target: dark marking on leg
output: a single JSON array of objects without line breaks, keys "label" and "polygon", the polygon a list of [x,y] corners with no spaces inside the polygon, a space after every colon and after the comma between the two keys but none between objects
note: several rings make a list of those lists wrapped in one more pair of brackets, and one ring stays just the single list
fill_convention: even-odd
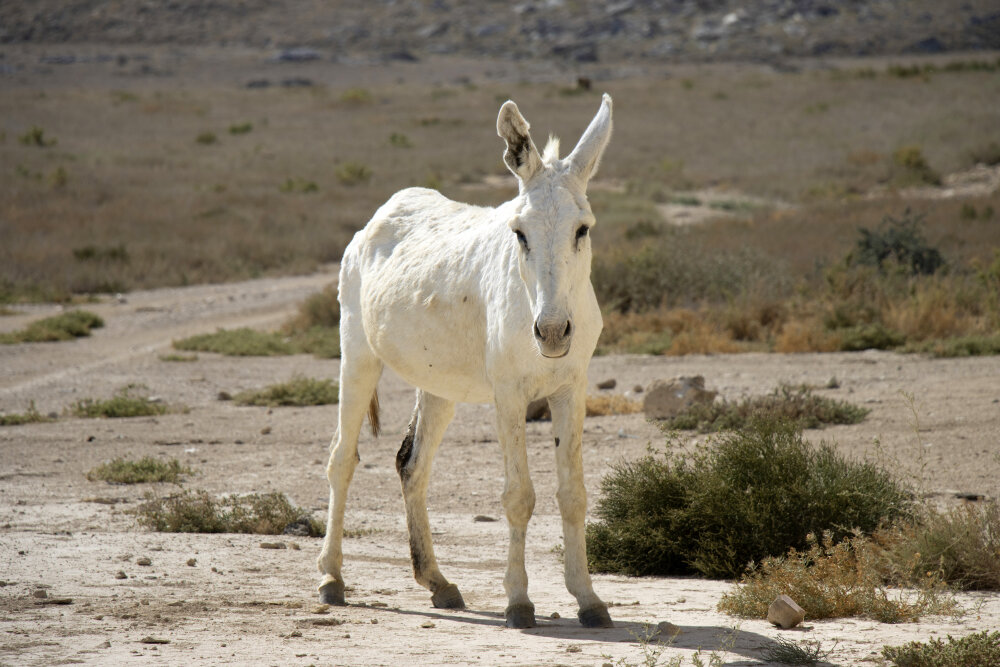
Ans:
[{"label": "dark marking on leg", "polygon": [[408,427],[407,432],[397,453],[396,458],[396,469],[403,483],[406,482],[410,474],[406,467],[412,455],[416,427],[418,414],[415,412]]},{"label": "dark marking on leg", "polygon": [[372,435],[375,437],[379,436],[381,432],[380,419],[380,410],[378,393],[376,388],[371,397],[368,412],[368,416]]},{"label": "dark marking on leg", "polygon": [[559,437],[555,437],[555,447],[558,448],[560,444],[560,440]]},{"label": "dark marking on leg", "polygon": [[411,536],[409,543],[410,547],[411,561],[415,577],[419,580],[425,567],[425,561],[423,552],[418,541],[417,541]]}]

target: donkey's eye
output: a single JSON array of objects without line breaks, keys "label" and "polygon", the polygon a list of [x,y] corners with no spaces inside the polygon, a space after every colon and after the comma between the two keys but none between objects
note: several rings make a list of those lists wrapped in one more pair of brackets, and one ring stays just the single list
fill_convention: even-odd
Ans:
[{"label": "donkey's eye", "polygon": [[527,252],[528,248],[526,238],[524,234],[519,230],[515,230],[515,234],[518,241]]},{"label": "donkey's eye", "polygon": [[585,225],[581,225],[576,231],[575,237],[577,241],[585,237],[589,234],[589,227]]}]

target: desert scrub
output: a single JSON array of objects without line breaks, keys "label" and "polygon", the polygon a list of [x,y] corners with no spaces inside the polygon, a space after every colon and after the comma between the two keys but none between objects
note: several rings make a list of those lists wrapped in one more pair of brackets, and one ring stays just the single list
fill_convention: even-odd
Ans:
[{"label": "desert scrub", "polygon": [[827,656],[828,652],[822,650],[820,641],[799,643],[789,639],[779,637],[765,647],[763,656],[766,661],[789,665],[817,665]]},{"label": "desert scrub", "polygon": [[87,480],[92,481],[104,481],[117,484],[130,484],[164,482],[179,484],[182,475],[194,473],[192,469],[181,465],[179,461],[175,459],[164,461],[147,456],[135,461],[122,458],[117,458],[94,468],[87,473]]},{"label": "desert scrub", "polygon": [[732,591],[724,594],[718,605],[719,611],[745,618],[766,618],[769,606],[778,595],[787,594],[805,610],[806,618],[812,620],[849,617],[865,617],[887,623],[914,621],[927,614],[958,613],[959,607],[952,597],[945,595],[945,589],[937,577],[926,577],[914,596],[901,591],[892,596],[885,585],[885,564],[883,551],[867,537],[856,536],[835,543],[830,533],[825,533],[821,540],[810,533],[805,550],[791,549],[787,555],[767,558],[751,567]]},{"label": "desert scrub", "polygon": [[135,385],[128,385],[117,392],[112,398],[104,400],[96,399],[82,399],[71,406],[70,412],[73,416],[88,418],[124,418],[161,415],[170,412],[171,408],[164,404],[138,394],[141,388]]},{"label": "desert scrub", "polygon": [[961,336],[936,340],[929,340],[918,343],[909,343],[902,349],[906,352],[922,352],[937,357],[947,358],[994,355],[1000,354],[1000,334],[992,335],[979,335]]},{"label": "desert scrub", "polygon": [[349,161],[338,166],[335,170],[335,175],[339,182],[345,185],[355,185],[369,181],[372,176],[372,170],[365,164],[353,161]]},{"label": "desert scrub", "polygon": [[0,426],[14,426],[35,423],[44,423],[54,421],[54,419],[38,412],[32,400],[27,411],[23,413],[0,414]]},{"label": "desert scrub", "polygon": [[45,136],[45,130],[38,126],[33,126],[18,138],[20,143],[27,146],[43,147],[50,147],[58,143],[55,138]]},{"label": "desert scrub", "polygon": [[31,322],[25,329],[0,335],[0,343],[13,344],[24,342],[53,342],[69,340],[79,337],[89,336],[92,329],[99,328],[104,325],[103,320],[95,314],[82,310],[75,310]]},{"label": "desert scrub", "polygon": [[230,125],[229,130],[230,135],[239,135],[246,134],[250,133],[253,129],[253,124],[250,122],[243,122]]},{"label": "desert scrub", "polygon": [[746,398],[736,402],[718,401],[707,404],[695,404],[675,417],[661,421],[661,428],[669,429],[697,430],[703,432],[712,432],[744,428],[752,418],[787,420],[802,429],[820,428],[829,424],[857,424],[864,420],[871,410],[844,401],[816,395],[806,386],[782,385],[768,395]]},{"label": "desert scrub", "polygon": [[969,504],[943,512],[927,509],[912,521],[898,525],[884,536],[886,554],[893,568],[893,579],[903,585],[912,585],[931,573],[950,586],[962,590],[1000,590],[1000,506],[995,501]]},{"label": "desert scrub", "polygon": [[925,643],[911,642],[903,646],[883,647],[881,654],[885,664],[901,667],[982,667],[1000,665],[1000,632],[984,631],[956,639],[949,635],[946,640],[932,639]]},{"label": "desert scrub", "polygon": [[329,380],[322,380],[298,376],[287,382],[274,385],[258,390],[241,392],[235,395],[233,399],[237,404],[247,406],[314,406],[338,403],[338,386]]},{"label": "desert scrub", "polygon": [[176,350],[210,352],[231,356],[278,356],[294,354],[296,349],[279,334],[262,332],[248,328],[240,328],[231,330],[219,329],[214,333],[197,335],[184,339],[173,341],[173,346]]},{"label": "desert scrub", "polygon": [[140,524],[158,532],[193,533],[232,533],[281,534],[289,524],[299,523],[308,525],[310,536],[321,536],[324,532],[321,524],[310,517],[308,511],[293,505],[283,493],[235,495],[217,498],[203,490],[185,492],[165,498],[156,498],[148,493],[144,503],[135,511]]},{"label": "desert scrub", "polygon": [[749,563],[784,554],[791,548],[807,548],[807,535],[828,532],[838,541],[858,530],[871,533],[884,523],[912,514],[912,493],[886,471],[870,463],[857,463],[841,457],[829,443],[814,447],[805,442],[797,425],[785,419],[754,417],[740,430],[720,433],[687,454],[674,452],[682,443],[670,435],[664,454],[651,453],[635,461],[618,463],[602,481],[596,513],[599,520],[587,527],[588,557],[594,571],[639,575],[698,575],[715,578],[739,577]]}]

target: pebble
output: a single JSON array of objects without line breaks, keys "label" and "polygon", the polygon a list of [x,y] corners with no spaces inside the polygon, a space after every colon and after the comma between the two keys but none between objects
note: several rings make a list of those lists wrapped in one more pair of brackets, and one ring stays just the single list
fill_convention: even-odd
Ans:
[{"label": "pebble", "polygon": [[261,542],[259,546],[263,549],[286,549],[287,545],[283,542]]},{"label": "pebble", "polygon": [[128,578],[126,573],[122,570],[120,570],[116,573],[115,578],[120,580]]},{"label": "pebble", "polygon": [[197,562],[196,558],[189,558],[186,562],[186,566],[192,567],[196,566]]},{"label": "pebble", "polygon": [[140,566],[151,566],[152,562],[150,558],[145,556],[137,559],[136,564]]}]

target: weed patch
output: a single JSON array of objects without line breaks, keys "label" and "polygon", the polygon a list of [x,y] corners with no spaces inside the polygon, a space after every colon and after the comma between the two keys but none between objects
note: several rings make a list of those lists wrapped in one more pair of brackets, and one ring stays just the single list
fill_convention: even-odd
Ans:
[{"label": "weed patch", "polygon": [[897,667],[975,667],[1000,664],[1000,632],[984,631],[956,639],[949,635],[946,640],[932,639],[925,643],[914,642],[901,646],[883,647],[881,654],[888,663]]},{"label": "weed patch", "polygon": [[827,652],[822,650],[820,641],[799,643],[789,639],[779,637],[766,647],[763,654],[764,660],[790,665],[817,665],[826,657]]},{"label": "weed patch", "polygon": [[193,533],[228,533],[281,534],[289,524],[302,523],[309,525],[310,536],[323,536],[323,525],[311,518],[308,511],[292,505],[284,494],[279,493],[236,495],[216,498],[204,490],[188,491],[166,498],[156,498],[147,493],[146,501],[135,511],[140,524],[158,532]]},{"label": "weed patch", "polygon": [[89,336],[92,329],[101,327],[105,324],[100,317],[87,311],[75,310],[32,322],[24,329],[10,333],[0,334],[0,343],[7,344],[13,344],[25,342],[53,342],[69,340],[79,337]]},{"label": "weed patch", "polygon": [[20,413],[0,414],[0,426],[15,426],[33,423],[44,423],[54,421],[52,418],[38,412],[33,401],[26,412]]},{"label": "weed patch", "polygon": [[129,385],[119,391],[111,398],[106,400],[92,399],[83,399],[73,404],[70,409],[71,414],[77,417],[92,418],[126,418],[144,416],[152,416],[165,414],[172,410],[166,405],[135,393],[139,388],[134,385]]},{"label": "weed patch", "polygon": [[352,161],[341,164],[335,169],[335,175],[340,182],[345,185],[355,185],[367,182],[371,179],[372,175],[371,169],[362,163]]},{"label": "weed patch", "polygon": [[33,126],[18,138],[20,143],[27,146],[42,147],[42,148],[54,146],[58,141],[54,138],[45,136],[45,130],[37,126]]},{"label": "weed patch", "polygon": [[229,130],[230,135],[239,135],[246,134],[250,133],[253,129],[253,124],[250,122],[245,122],[241,123],[230,125]]},{"label": "weed patch", "polygon": [[182,465],[175,459],[164,461],[149,457],[144,457],[136,461],[118,458],[94,468],[87,473],[87,480],[92,481],[104,481],[117,484],[130,484],[164,482],[179,484],[182,475],[194,473],[191,469]]},{"label": "weed patch", "polygon": [[810,446],[803,440],[801,430],[789,421],[775,418],[753,418],[743,429],[717,435],[690,454],[676,454],[671,449],[681,443],[670,439],[664,456],[650,454],[636,461],[618,463],[602,481],[596,513],[600,521],[588,525],[588,557],[595,571],[639,575],[695,574],[725,579],[738,576],[749,563],[785,554],[790,547],[807,548],[807,536],[830,531],[834,539],[842,539],[856,530],[870,533],[886,522],[912,513],[910,490],[888,473],[872,464],[847,461],[830,445]]},{"label": "weed patch", "polygon": [[338,403],[338,386],[329,380],[321,380],[298,376],[287,382],[278,384],[260,390],[240,392],[232,398],[237,404],[247,406],[314,406]]},{"label": "weed patch", "polygon": [[909,343],[903,349],[907,352],[919,352],[928,353],[936,357],[943,357],[947,358],[960,357],[995,355],[1000,354],[1000,334],[992,335],[979,335],[955,337],[938,340],[931,340],[918,343]]},{"label": "weed patch", "polygon": [[232,330],[220,329],[214,333],[197,335],[181,340],[173,341],[173,347],[178,350],[189,351],[211,352],[231,356],[278,356],[294,354],[297,349],[279,334],[262,332],[248,328],[240,328]]},{"label": "weed patch", "polygon": [[188,355],[182,354],[165,354],[159,356],[160,361],[167,362],[193,362],[198,360],[198,354],[192,354]]},{"label": "weed patch", "polygon": [[958,612],[957,602],[945,595],[940,582],[932,577],[926,579],[914,598],[901,591],[892,597],[884,584],[884,561],[881,550],[866,537],[856,536],[836,543],[828,532],[820,541],[813,535],[809,536],[807,548],[803,551],[792,549],[787,555],[766,558],[744,575],[734,591],[724,594],[718,606],[720,611],[745,618],[766,618],[769,605],[780,594],[790,595],[805,611],[807,618],[812,620],[848,617],[866,617],[887,623],[917,621],[922,615]]},{"label": "weed patch", "polygon": [[747,398],[736,402],[718,401],[708,404],[696,404],[683,413],[662,422],[663,429],[697,430],[703,432],[712,432],[745,428],[753,419],[771,419],[786,420],[801,429],[820,428],[829,424],[858,424],[867,416],[870,410],[847,402],[815,395],[809,387],[782,385],[769,395]]}]

